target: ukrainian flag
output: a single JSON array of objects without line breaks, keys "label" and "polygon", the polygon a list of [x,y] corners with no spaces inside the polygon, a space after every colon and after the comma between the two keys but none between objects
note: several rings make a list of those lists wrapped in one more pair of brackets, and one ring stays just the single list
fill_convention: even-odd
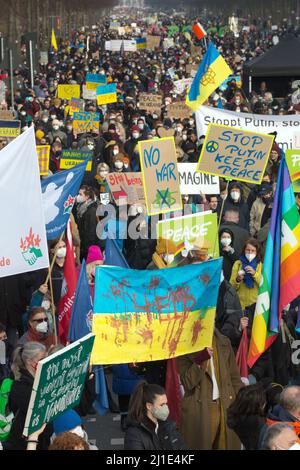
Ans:
[{"label": "ukrainian flag", "polygon": [[51,41],[51,45],[55,52],[59,51],[58,50],[58,49],[55,33],[53,28],[52,30]]},{"label": "ukrainian flag", "polygon": [[137,38],[136,41],[136,45],[138,50],[142,49],[146,49],[147,47],[147,42],[146,38]]},{"label": "ukrainian flag", "polygon": [[233,73],[222,56],[215,47],[211,41],[194,79],[186,98],[186,104],[194,111],[207,100],[212,93],[219,87],[229,75]]}]

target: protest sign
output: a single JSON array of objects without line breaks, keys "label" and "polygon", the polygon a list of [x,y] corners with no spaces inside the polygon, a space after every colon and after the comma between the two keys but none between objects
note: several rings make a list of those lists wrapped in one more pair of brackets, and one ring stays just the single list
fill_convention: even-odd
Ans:
[{"label": "protest sign", "polygon": [[[218,232],[218,225],[217,214],[210,211],[206,212],[201,212],[193,214],[160,221],[157,224],[157,239],[161,238],[172,241],[176,247],[176,256],[188,248],[192,248],[194,241],[198,250],[202,247],[207,250],[207,255],[210,257],[215,258],[219,256]],[[174,260],[175,263],[179,261]]]},{"label": "protest sign", "polygon": [[99,105],[103,105],[117,102],[117,87],[116,83],[112,83],[112,84],[97,87],[96,94],[97,92],[97,104]]},{"label": "protest sign", "polygon": [[292,182],[296,182],[295,181],[300,179],[300,150],[287,150],[286,153],[286,160]]},{"label": "protest sign", "polygon": [[92,59],[95,60],[99,60],[100,58],[100,53],[98,49],[96,52],[92,53]]},{"label": "protest sign", "polygon": [[240,131],[230,127],[211,124],[207,132],[196,171],[201,171],[209,174],[221,176],[225,178],[248,182],[254,184],[260,184],[262,180],[274,139],[274,135],[267,135],[256,132]]},{"label": "protest sign", "polygon": [[0,137],[7,137],[14,138],[20,135],[20,121],[16,121],[0,120]]},{"label": "protest sign", "polygon": [[126,34],[125,27],[120,27],[119,26],[118,31],[119,36],[124,36]]},{"label": "protest sign", "polygon": [[111,22],[110,25],[110,29],[118,30],[119,27],[121,27],[121,23],[119,22]]},{"label": "protest sign", "polygon": [[40,64],[43,65],[47,65],[49,62],[48,52],[46,51],[41,51],[40,54]]},{"label": "protest sign", "polygon": [[154,50],[160,46],[161,37],[160,36],[156,36],[148,35],[147,38],[147,48],[150,50]]},{"label": "protest sign", "polygon": [[140,93],[139,97],[139,101],[140,107],[139,105],[140,110],[144,110],[151,113],[157,112],[159,113],[161,112],[162,102],[162,96],[157,94]]},{"label": "protest sign", "polygon": [[6,120],[10,121],[14,120],[14,116],[12,112],[13,111],[5,110],[0,110],[0,120]]},{"label": "protest sign", "polygon": [[190,75],[193,79],[194,78],[197,72],[198,68],[198,66],[193,64],[187,64],[186,67],[186,73]]},{"label": "protest sign", "polygon": [[73,116],[73,130],[75,134],[87,133],[88,132],[99,134],[100,115],[99,113],[89,112],[75,112]]},{"label": "protest sign", "polygon": [[219,177],[199,172],[196,172],[197,163],[177,163],[180,180],[180,186],[181,194],[187,194],[189,195],[200,194],[200,190],[204,194],[208,195],[211,194],[219,194],[220,192]]},{"label": "protest sign", "polygon": [[177,167],[177,161],[175,144],[173,136],[156,140],[142,141],[138,142],[144,189],[148,216],[178,210],[182,208],[182,203],[180,190],[179,175]]},{"label": "protest sign", "polygon": [[84,100],[97,100],[97,98],[96,89],[90,90],[84,85],[83,86],[82,96]]},{"label": "protest sign", "polygon": [[164,50],[166,50],[170,48],[174,47],[174,39],[172,38],[167,38],[163,40],[163,46]]},{"label": "protest sign", "polygon": [[70,104],[70,115],[72,115],[76,112],[84,112],[85,104],[84,99],[72,98]]},{"label": "protest sign", "polygon": [[136,44],[137,50],[143,50],[147,48],[147,39],[145,38],[137,38],[136,40]]},{"label": "protest sign", "polygon": [[248,131],[260,132],[266,134],[274,132],[275,128],[277,133],[276,142],[285,153],[287,149],[300,148],[300,115],[263,115],[229,111],[206,106],[200,106],[195,113],[196,118],[197,130],[197,136],[206,135],[209,124],[212,123],[229,126]]},{"label": "protest sign", "polygon": [[241,81],[241,77],[238,75],[230,75],[219,87],[220,90],[224,92],[227,87],[229,82],[234,79],[236,82],[237,87],[239,87],[239,89],[242,85]]},{"label": "protest sign", "polygon": [[181,101],[183,102],[174,102],[167,107],[167,116],[171,118],[179,119],[183,119],[188,118],[191,114],[191,109],[186,105],[185,101]]},{"label": "protest sign", "polygon": [[66,411],[75,407],[79,404],[85,384],[86,375],[89,369],[91,354],[95,337],[93,334],[89,334],[38,362],[24,428],[23,435],[27,436],[41,428],[44,423],[48,423]]},{"label": "protest sign", "polygon": [[36,146],[37,153],[38,157],[40,172],[40,176],[47,176],[49,171],[50,152],[50,148],[52,148],[48,145],[43,145],[39,146]]},{"label": "protest sign", "polygon": [[128,204],[141,203],[144,207],[145,203],[144,192],[142,179],[142,175],[140,172],[134,173],[109,173],[107,180],[109,187],[115,201],[118,206]]},{"label": "protest sign", "polygon": [[63,150],[62,152],[62,156],[60,160],[60,168],[63,169],[69,169],[84,161],[85,160],[91,160],[87,162],[86,170],[84,171],[91,171],[92,166],[92,162],[93,152],[89,151],[79,150]]},{"label": "protest sign", "polygon": [[58,85],[57,93],[57,97],[61,99],[70,100],[73,98],[80,98],[80,85],[74,85],[69,84],[65,85]]},{"label": "protest sign", "polygon": [[174,89],[177,94],[183,94],[191,85],[193,80],[191,79],[193,78],[187,78],[189,79],[184,79],[178,80],[174,82]]},{"label": "protest sign", "polygon": [[91,361],[95,364],[109,364],[132,363],[167,359],[202,350],[206,347],[211,347],[214,325],[216,304],[220,281],[222,259],[218,258],[207,262],[176,268],[152,270],[144,270],[142,277],[138,270],[106,266],[96,268],[93,325],[92,329],[96,336]]},{"label": "protest sign", "polygon": [[105,41],[105,50],[108,51],[115,52],[119,52],[124,46],[124,52],[136,52],[137,48],[136,41],[134,40],[113,40],[109,41]]},{"label": "protest sign", "polygon": [[105,85],[106,83],[106,76],[105,74],[101,74],[87,73],[86,76],[86,82],[89,83],[94,83],[101,84]]}]

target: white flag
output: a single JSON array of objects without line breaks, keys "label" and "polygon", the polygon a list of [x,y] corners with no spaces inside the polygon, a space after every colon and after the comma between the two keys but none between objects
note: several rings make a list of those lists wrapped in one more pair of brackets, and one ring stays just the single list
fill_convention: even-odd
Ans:
[{"label": "white flag", "polygon": [[0,247],[0,277],[32,271],[48,267],[49,263],[47,243],[41,189],[38,160],[37,155],[34,130],[31,126],[27,131],[22,134],[0,151],[0,190],[1,212]]}]

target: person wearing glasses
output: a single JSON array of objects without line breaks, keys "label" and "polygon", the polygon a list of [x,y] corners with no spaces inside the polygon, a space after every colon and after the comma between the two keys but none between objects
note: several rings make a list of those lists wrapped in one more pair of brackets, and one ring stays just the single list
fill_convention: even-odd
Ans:
[{"label": "person wearing glasses", "polygon": [[27,342],[32,341],[38,342],[44,345],[48,351],[51,346],[55,344],[55,339],[53,334],[49,328],[49,320],[44,307],[33,307],[30,311],[28,317],[28,329],[24,335],[18,340],[18,345],[25,345]]}]

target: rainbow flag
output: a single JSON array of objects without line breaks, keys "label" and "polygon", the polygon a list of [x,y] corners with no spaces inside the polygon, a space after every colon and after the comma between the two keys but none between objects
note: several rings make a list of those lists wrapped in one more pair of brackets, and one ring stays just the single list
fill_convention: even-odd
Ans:
[{"label": "rainbow flag", "polygon": [[280,166],[273,207],[263,267],[262,278],[259,290],[248,357],[248,366],[252,367],[262,353],[270,347],[278,335],[283,308],[297,297],[300,293],[300,219],[296,204],[291,181],[285,157],[283,156]]},{"label": "rainbow flag", "polygon": [[167,359],[202,350],[206,347],[211,347],[214,327],[216,304],[219,289],[222,259],[218,258],[207,262],[176,268],[167,268],[153,271],[149,270],[142,271],[106,266],[96,268],[93,325],[93,331],[96,336],[92,356],[92,364],[110,364],[131,363]]},{"label": "rainbow flag", "polygon": [[224,82],[229,75],[233,73],[222,56],[220,54],[211,41],[204,57],[195,76],[186,98],[186,104],[194,111],[207,100],[212,93]]}]

